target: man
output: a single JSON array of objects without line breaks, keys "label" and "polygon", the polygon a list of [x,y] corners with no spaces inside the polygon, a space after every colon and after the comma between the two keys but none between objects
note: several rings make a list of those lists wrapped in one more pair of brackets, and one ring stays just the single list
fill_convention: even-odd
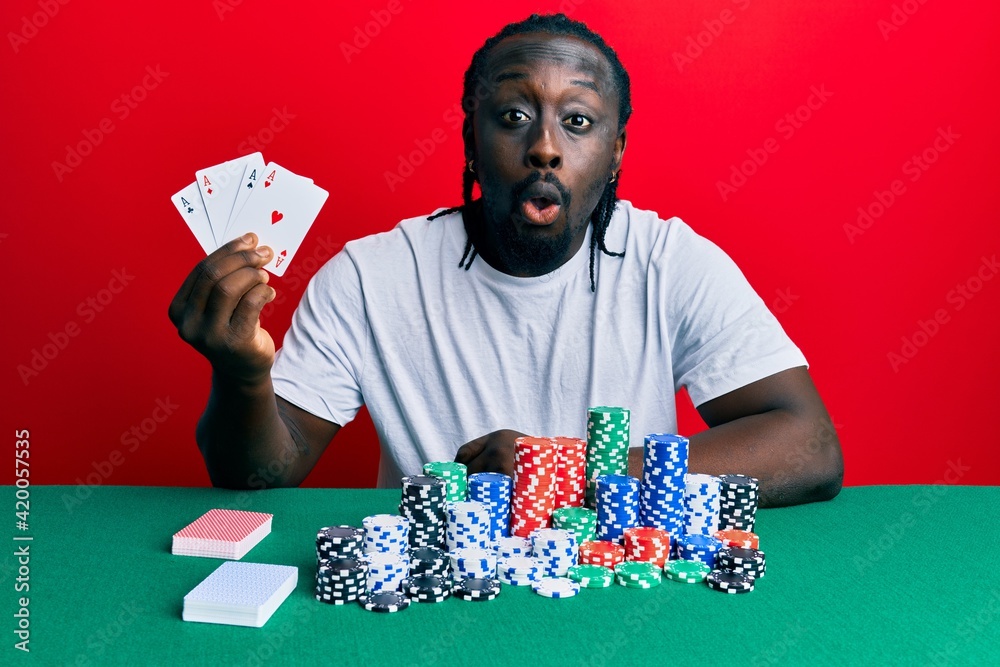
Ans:
[{"label": "man", "polygon": [[[225,245],[193,269],[170,306],[170,316],[182,338],[210,360],[213,368],[212,393],[196,434],[213,484],[234,488],[298,485],[339,430],[367,403],[382,444],[379,486],[396,486],[401,475],[417,473],[424,461],[454,458],[475,470],[512,471],[514,438],[520,435],[583,435],[588,405],[620,405],[632,409],[631,473],[641,471],[643,434],[676,431],[674,392],[684,385],[710,429],[691,438],[690,470],[718,474],[737,472],[761,478],[761,503],[772,506],[828,499],[839,493],[842,477],[841,448],[803,357],[727,255],[677,218],[666,221],[616,198],[631,111],[629,78],[613,50],[582,24],[561,16],[535,16],[504,28],[476,53],[465,78],[463,206],[404,221],[391,231],[352,241],[316,274],[306,290],[280,353],[258,320],[262,307],[276,295],[262,267],[272,254],[251,235]],[[477,181],[483,197],[471,199]]]}]

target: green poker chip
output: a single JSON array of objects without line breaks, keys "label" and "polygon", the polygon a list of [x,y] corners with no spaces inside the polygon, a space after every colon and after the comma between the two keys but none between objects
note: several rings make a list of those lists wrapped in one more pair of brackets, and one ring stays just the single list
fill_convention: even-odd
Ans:
[{"label": "green poker chip", "polygon": [[585,472],[587,482],[586,499],[588,507],[595,507],[596,479],[602,475],[627,474],[628,452],[630,437],[630,411],[626,408],[606,406],[598,406],[588,409],[587,436],[587,452]]},{"label": "green poker chip", "polygon": [[664,575],[671,580],[683,583],[698,583],[703,582],[711,571],[710,567],[704,563],[696,561],[684,560],[678,560],[668,561],[663,568]]},{"label": "green poker chip", "polygon": [[653,563],[638,561],[626,561],[616,565],[614,569],[615,574],[623,585],[649,583],[653,585],[658,585],[661,581],[663,571]]},{"label": "green poker chip", "polygon": [[587,564],[571,566],[567,573],[568,577],[573,580],[588,588],[606,588],[612,585],[615,580],[615,575],[613,571],[603,566]]},{"label": "green poker chip", "polygon": [[467,492],[467,466],[458,462],[444,461],[440,462],[428,462],[423,465],[423,474],[440,478],[445,481],[447,490],[446,501],[451,502],[460,502],[466,500]]}]

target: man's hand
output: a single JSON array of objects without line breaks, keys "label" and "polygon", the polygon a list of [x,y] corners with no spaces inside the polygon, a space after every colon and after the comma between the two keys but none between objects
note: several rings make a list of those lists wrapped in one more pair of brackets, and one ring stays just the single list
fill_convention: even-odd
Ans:
[{"label": "man's hand", "polygon": [[480,472],[499,472],[514,477],[514,462],[515,442],[516,438],[527,435],[513,430],[503,429],[484,435],[461,446],[456,454],[455,461],[467,465],[469,474]]},{"label": "man's hand", "polygon": [[208,359],[215,371],[225,377],[251,385],[259,383],[268,376],[275,357],[275,346],[271,337],[260,325],[260,314],[263,307],[275,297],[276,291],[267,285],[269,274],[261,268],[269,261],[272,253],[269,247],[256,248],[257,237],[249,234],[224,245],[201,261],[189,274],[171,303],[168,312],[182,339]]}]

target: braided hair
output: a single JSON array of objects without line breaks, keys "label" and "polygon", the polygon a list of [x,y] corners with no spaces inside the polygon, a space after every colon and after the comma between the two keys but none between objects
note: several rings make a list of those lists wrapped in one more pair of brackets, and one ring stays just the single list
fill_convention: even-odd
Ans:
[{"label": "braided hair", "polygon": [[[506,25],[500,32],[486,40],[482,47],[474,54],[470,67],[465,71],[462,101],[466,123],[470,123],[479,102],[475,94],[476,86],[481,80],[485,63],[493,47],[504,39],[514,35],[537,32],[577,37],[591,44],[601,51],[610,63],[615,87],[618,94],[618,133],[624,128],[632,112],[629,75],[613,50],[600,35],[590,30],[584,23],[570,19],[564,13],[550,15],[534,14],[522,21]],[[618,201],[616,193],[621,174],[620,168],[615,179],[607,183],[591,217],[594,228],[590,245],[590,278],[592,292],[596,292],[595,259],[597,249],[610,256],[622,257],[625,253],[609,251],[605,244],[605,234]],[[473,189],[476,178],[474,173],[463,166],[462,205],[441,211],[428,217],[428,221],[456,212],[469,213],[480,200],[472,201]],[[458,267],[468,270],[477,254],[470,233]]]}]

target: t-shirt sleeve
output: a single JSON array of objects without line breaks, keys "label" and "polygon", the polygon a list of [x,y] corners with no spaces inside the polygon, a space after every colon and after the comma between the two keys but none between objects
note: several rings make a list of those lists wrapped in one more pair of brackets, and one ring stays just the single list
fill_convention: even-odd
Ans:
[{"label": "t-shirt sleeve", "polygon": [[271,373],[275,393],[291,403],[321,418],[343,426],[354,418],[364,401],[361,390],[361,382],[367,348],[368,326],[360,278],[356,266],[346,249],[331,258],[311,279],[293,316],[291,325],[277,354]]},{"label": "t-shirt sleeve", "polygon": [[803,354],[787,335],[780,324],[731,258],[718,246],[696,233],[676,217],[668,234],[667,249],[666,285],[675,391],[684,386],[695,406],[783,370],[808,364]]}]

